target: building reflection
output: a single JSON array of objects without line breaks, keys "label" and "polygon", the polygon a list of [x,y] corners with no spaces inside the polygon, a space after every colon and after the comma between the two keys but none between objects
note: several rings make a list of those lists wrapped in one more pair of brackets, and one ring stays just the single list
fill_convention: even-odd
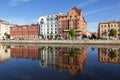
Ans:
[{"label": "building reflection", "polygon": [[108,63],[120,63],[120,48],[99,48],[98,51],[98,56],[99,62]]},{"label": "building reflection", "polygon": [[21,46],[17,45],[19,46],[11,46],[10,49],[11,57],[16,58],[25,58],[34,59],[38,59],[38,52],[39,48],[38,50],[39,47],[35,46]]},{"label": "building reflection", "polygon": [[70,70],[69,71],[71,74],[72,75],[74,76],[78,74],[79,72],[82,73],[83,66],[85,62],[87,55],[87,49],[85,48],[73,48],[66,47],[62,48],[59,48],[58,62],[58,66],[60,71],[66,70]]},{"label": "building reflection", "polygon": [[40,51],[39,54],[40,52],[39,57],[39,65],[43,68],[57,69],[58,67],[58,51],[56,47],[41,47],[39,51]]},{"label": "building reflection", "polygon": [[42,47],[40,50],[39,61],[40,61],[39,63],[42,68],[58,69],[61,71],[59,72],[66,70],[67,70],[71,73],[70,74],[74,76],[77,75],[77,74],[82,72],[83,66],[87,56],[87,48],[81,48],[65,47]]},{"label": "building reflection", "polygon": [[5,45],[1,46],[0,47],[0,63],[2,63],[10,59],[11,57],[10,50],[9,46],[3,46]]}]

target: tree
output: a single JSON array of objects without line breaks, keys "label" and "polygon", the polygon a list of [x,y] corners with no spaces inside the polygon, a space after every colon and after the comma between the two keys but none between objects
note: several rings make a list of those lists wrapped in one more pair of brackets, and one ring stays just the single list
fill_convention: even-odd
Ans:
[{"label": "tree", "polygon": [[117,31],[115,29],[111,29],[110,32],[110,36],[114,37],[113,36],[115,37],[117,35]]},{"label": "tree", "polygon": [[111,50],[109,54],[109,57],[112,59],[117,57],[117,53],[115,51]]},{"label": "tree", "polygon": [[91,39],[96,39],[97,38],[95,34],[92,34],[91,37]]},{"label": "tree", "polygon": [[5,39],[9,38],[8,37],[8,33],[6,31],[4,34]]},{"label": "tree", "polygon": [[70,57],[76,57],[77,55],[77,53],[76,52],[72,50],[70,53]]},{"label": "tree", "polygon": [[76,33],[77,32],[73,29],[72,28],[69,32],[69,33],[73,39],[74,36],[75,38]]},{"label": "tree", "polygon": [[53,32],[51,31],[50,35],[50,39],[53,39]]}]

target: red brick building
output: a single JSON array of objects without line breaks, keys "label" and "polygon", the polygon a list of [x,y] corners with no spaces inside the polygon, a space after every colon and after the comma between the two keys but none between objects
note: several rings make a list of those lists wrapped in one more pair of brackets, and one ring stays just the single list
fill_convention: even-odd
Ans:
[{"label": "red brick building", "polygon": [[69,38],[70,37],[69,32],[72,28],[73,29],[76,31],[76,36],[87,35],[87,23],[84,18],[82,14],[82,10],[80,9],[75,8],[77,7],[73,7],[69,13],[65,15],[65,14],[63,15],[59,15],[58,19],[59,27],[58,31],[59,30],[58,32],[60,37],[67,38]]},{"label": "red brick building", "polygon": [[39,35],[39,31],[37,30],[39,30],[37,25],[33,24],[29,25],[25,25],[19,26],[20,25],[15,25],[15,27],[11,27],[10,30],[10,35],[11,39],[38,39]]},{"label": "red brick building", "polygon": [[34,46],[12,46],[10,49],[11,57],[18,58],[27,58],[34,59],[38,59],[38,51],[39,53],[38,47]]}]

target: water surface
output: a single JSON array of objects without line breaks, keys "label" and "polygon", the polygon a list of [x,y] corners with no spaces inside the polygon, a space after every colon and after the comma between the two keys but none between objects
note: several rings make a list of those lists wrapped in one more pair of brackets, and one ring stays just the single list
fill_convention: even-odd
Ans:
[{"label": "water surface", "polygon": [[0,80],[120,80],[120,56],[120,48],[118,47],[114,48],[104,47],[100,48],[96,47],[92,48],[93,47],[79,47],[71,46],[61,47],[41,46],[28,46],[14,45],[10,45],[4,46],[6,45],[1,45],[0,48]]}]

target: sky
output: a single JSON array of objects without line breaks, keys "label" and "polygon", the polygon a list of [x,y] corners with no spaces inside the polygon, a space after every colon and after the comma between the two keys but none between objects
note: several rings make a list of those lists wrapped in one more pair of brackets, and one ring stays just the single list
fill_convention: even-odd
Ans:
[{"label": "sky", "polygon": [[0,0],[0,18],[1,20],[5,20],[11,23],[16,24],[34,24],[38,23],[38,20],[40,16],[42,16],[52,14],[56,14],[60,12],[67,13],[71,10],[74,6],[82,10],[83,16],[85,19],[87,23],[87,27],[88,31],[93,32],[97,32],[99,22],[107,21],[112,20],[120,20],[120,0]]}]

